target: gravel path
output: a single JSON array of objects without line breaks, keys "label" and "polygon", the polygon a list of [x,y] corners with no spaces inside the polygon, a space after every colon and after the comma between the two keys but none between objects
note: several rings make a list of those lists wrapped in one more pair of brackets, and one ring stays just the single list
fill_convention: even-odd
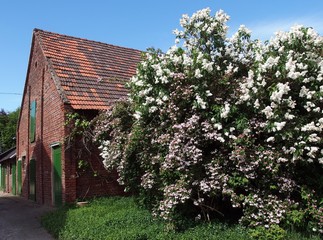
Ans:
[{"label": "gravel path", "polygon": [[52,240],[54,239],[46,230],[41,227],[40,220],[41,215],[53,209],[52,208],[44,206],[39,205],[31,201],[25,199],[21,197],[11,195],[0,191],[0,240]]}]

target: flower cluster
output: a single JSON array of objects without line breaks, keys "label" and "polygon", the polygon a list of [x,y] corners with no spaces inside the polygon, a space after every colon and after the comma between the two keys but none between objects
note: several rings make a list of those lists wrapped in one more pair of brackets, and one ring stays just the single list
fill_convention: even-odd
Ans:
[{"label": "flower cluster", "polygon": [[[226,24],[229,18],[223,11],[218,11],[214,16],[210,16],[210,9],[204,9],[190,16],[184,15],[180,22],[183,30],[175,30],[176,44],[165,53],[152,49],[147,52],[137,70],[137,74],[130,81],[129,110],[108,119],[106,127],[109,136],[101,139],[101,147],[104,164],[109,168],[113,167],[117,169],[120,177],[120,182],[140,190],[143,198],[165,219],[172,220],[175,213],[180,213],[179,205],[190,204],[209,216],[215,212],[225,216],[228,206],[241,209],[244,214],[239,218],[242,224],[253,227],[260,226],[266,227],[285,224],[290,213],[296,210],[310,212],[305,224],[311,224],[312,228],[319,232],[323,231],[317,212],[323,213],[320,204],[312,205],[317,211],[307,211],[310,205],[300,194],[304,189],[315,192],[314,197],[318,200],[323,197],[320,183],[323,160],[322,134],[323,126],[323,59],[322,55],[323,39],[313,29],[295,25],[289,32],[278,32],[270,41],[263,43],[257,40],[251,40],[251,33],[244,25],[230,38],[226,37],[228,28]],[[126,115],[129,121],[121,121]]]},{"label": "flower cluster", "polygon": [[264,199],[262,195],[254,194],[248,196],[245,200],[243,204],[248,214],[246,214],[239,220],[242,222],[246,222],[250,225],[254,227],[259,226],[263,226],[268,229],[270,225],[279,225],[283,219],[286,212],[286,209],[289,203],[288,202],[284,202],[273,195],[268,195]]},{"label": "flower cluster", "polygon": [[160,214],[160,216],[166,220],[169,219],[169,215],[173,212],[175,207],[180,204],[182,204],[190,198],[191,193],[191,189],[188,189],[183,181],[178,181],[177,183],[168,185],[164,189],[164,198],[165,199],[160,202],[158,211]]}]

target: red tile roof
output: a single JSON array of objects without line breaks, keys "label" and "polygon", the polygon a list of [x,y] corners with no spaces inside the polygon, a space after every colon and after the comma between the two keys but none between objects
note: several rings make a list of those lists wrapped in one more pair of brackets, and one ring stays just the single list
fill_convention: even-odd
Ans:
[{"label": "red tile roof", "polygon": [[45,56],[52,67],[52,72],[59,90],[69,104],[75,109],[106,109],[119,99],[127,96],[128,92],[124,85],[136,72],[137,65],[141,59],[141,51],[133,49],[98,42],[35,29],[34,32],[36,38],[40,43]]}]

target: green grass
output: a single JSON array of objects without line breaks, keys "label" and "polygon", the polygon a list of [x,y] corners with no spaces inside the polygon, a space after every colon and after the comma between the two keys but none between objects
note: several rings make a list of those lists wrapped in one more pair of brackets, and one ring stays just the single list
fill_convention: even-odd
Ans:
[{"label": "green grass", "polygon": [[[137,239],[135,240],[154,239],[183,239],[198,240],[202,239],[227,240],[241,240],[250,239],[246,230],[238,226],[230,227],[226,225],[217,223],[209,224],[202,224],[178,233],[165,231],[167,227],[164,222],[153,219],[150,212],[139,208],[132,197],[112,197],[110,198],[101,198],[93,200],[87,205],[83,207],[67,206],[56,210],[47,214],[42,217],[42,224],[56,239],[67,240],[77,239],[78,240],[98,240],[102,239],[107,240]],[[298,240],[305,239],[294,233],[289,239]]]}]

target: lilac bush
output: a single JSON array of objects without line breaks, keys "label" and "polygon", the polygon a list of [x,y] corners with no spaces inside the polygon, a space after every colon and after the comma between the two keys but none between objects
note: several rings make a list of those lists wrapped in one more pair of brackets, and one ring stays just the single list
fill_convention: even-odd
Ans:
[{"label": "lilac bush", "polygon": [[229,16],[220,10],[214,16],[210,16],[210,9],[203,9],[190,16],[184,15],[180,22],[182,30],[175,30],[175,45],[165,53],[151,48],[145,55],[129,85],[130,91],[129,99],[108,112],[105,119],[97,127],[97,137],[100,141],[105,166],[109,169],[116,168],[120,176],[119,182],[126,185],[127,189],[139,192],[146,203],[152,207],[154,214],[171,221],[178,214],[184,214],[188,208],[197,216],[226,218],[235,217],[245,226],[269,228],[275,226],[287,227],[292,225],[300,229],[323,233],[322,198],[322,178],[323,154],[322,141],[323,119],[323,60],[323,39],[311,28],[296,25],[287,32],[279,32],[266,43],[251,39],[251,33],[244,25],[231,37],[227,38]]}]

